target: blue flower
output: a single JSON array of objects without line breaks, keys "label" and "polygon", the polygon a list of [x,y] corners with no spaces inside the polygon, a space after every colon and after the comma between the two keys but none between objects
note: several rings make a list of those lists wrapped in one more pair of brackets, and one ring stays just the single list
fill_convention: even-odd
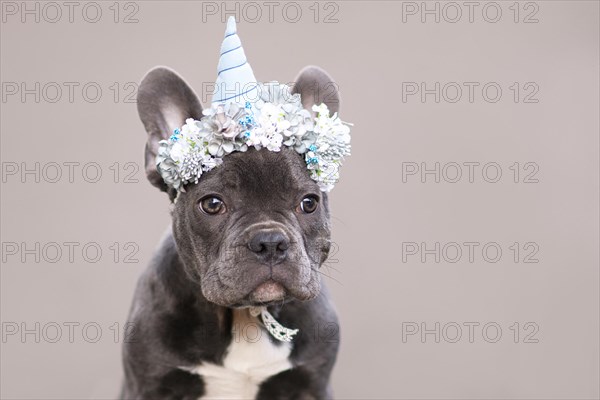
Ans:
[{"label": "blue flower", "polygon": [[179,128],[175,128],[172,135],[171,135],[169,139],[172,141],[176,141],[178,140],[178,136],[181,133]]}]

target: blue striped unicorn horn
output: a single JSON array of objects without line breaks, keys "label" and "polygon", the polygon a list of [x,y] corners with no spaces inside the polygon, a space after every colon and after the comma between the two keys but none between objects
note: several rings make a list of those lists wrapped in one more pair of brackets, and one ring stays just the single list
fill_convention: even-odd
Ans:
[{"label": "blue striped unicorn horn", "polygon": [[224,103],[235,102],[243,104],[247,101],[253,102],[258,99],[258,85],[252,69],[248,62],[239,37],[237,33],[235,17],[230,16],[228,20],[224,38],[221,46],[220,57],[218,65],[218,75],[215,84],[216,85],[212,99],[212,104],[216,105]]}]

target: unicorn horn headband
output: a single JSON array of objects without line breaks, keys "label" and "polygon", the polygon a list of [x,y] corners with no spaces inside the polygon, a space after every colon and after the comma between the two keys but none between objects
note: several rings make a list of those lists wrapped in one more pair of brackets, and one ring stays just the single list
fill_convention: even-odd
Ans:
[{"label": "unicorn horn headband", "polygon": [[342,122],[335,112],[331,117],[326,104],[314,105],[311,110],[317,114],[314,118],[309,111],[303,108],[299,94],[292,94],[288,86],[277,82],[258,83],[246,56],[237,32],[235,18],[229,17],[221,49],[211,107],[203,111],[203,116],[200,120],[188,119],[183,127],[176,129],[168,140],[160,141],[156,161],[157,168],[167,185],[179,191],[185,191],[185,184],[197,183],[202,174],[222,164],[224,156],[236,151],[245,152],[251,147],[278,152],[284,146],[292,148],[304,158],[311,177],[324,192],[329,192],[339,178],[339,169],[345,157],[350,155],[350,131],[349,124]]},{"label": "unicorn horn headband", "polygon": [[258,85],[252,69],[247,59],[239,37],[237,33],[235,18],[229,17],[224,39],[222,43],[218,67],[217,78],[215,84],[215,90],[213,94],[212,104],[216,105],[227,102],[236,102],[245,104],[245,101],[257,99]]}]

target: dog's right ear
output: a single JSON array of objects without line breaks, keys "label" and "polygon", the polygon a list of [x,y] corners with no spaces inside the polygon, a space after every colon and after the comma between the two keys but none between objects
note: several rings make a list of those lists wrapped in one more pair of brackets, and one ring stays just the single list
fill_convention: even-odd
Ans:
[{"label": "dog's right ear", "polygon": [[316,66],[308,66],[301,70],[296,78],[291,93],[300,93],[303,107],[309,111],[314,117],[316,112],[312,111],[312,106],[324,103],[327,105],[331,115],[339,111],[340,101],[340,97],[337,84],[333,80],[329,74],[321,68]]},{"label": "dog's right ear", "polygon": [[137,97],[137,107],[140,118],[148,134],[148,138],[145,149],[145,162],[146,176],[151,183],[163,191],[168,191],[168,187],[160,175],[156,167],[156,158],[159,141],[166,139],[171,135],[176,128],[181,128],[187,118],[202,119],[202,107],[196,94],[182,78],[172,70],[164,67],[156,67],[148,72],[143,79],[139,87]]}]

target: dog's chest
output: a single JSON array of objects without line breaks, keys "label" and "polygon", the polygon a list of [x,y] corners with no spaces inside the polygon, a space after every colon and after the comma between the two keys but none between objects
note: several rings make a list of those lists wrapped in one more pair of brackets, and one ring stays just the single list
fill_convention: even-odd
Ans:
[{"label": "dog's chest", "polygon": [[268,333],[261,329],[257,321],[243,314],[248,312],[244,310],[234,314],[233,337],[224,357],[222,365],[203,363],[190,371],[202,376],[205,386],[205,394],[201,399],[252,399],[256,397],[260,384],[270,377],[293,367],[289,359],[292,348],[289,343],[275,343]]}]

